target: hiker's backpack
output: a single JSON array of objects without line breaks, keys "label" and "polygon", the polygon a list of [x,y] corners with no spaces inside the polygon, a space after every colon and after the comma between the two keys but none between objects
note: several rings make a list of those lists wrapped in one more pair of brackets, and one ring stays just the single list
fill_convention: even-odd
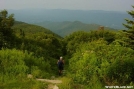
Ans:
[{"label": "hiker's backpack", "polygon": [[63,66],[63,62],[64,61],[60,60],[59,59],[58,66],[62,67]]}]

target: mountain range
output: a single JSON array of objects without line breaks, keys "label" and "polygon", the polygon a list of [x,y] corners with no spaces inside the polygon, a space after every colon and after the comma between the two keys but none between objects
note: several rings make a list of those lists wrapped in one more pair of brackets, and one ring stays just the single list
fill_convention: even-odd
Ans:
[{"label": "mountain range", "polygon": [[128,15],[127,12],[108,11],[96,10],[74,10],[58,9],[23,9],[19,10],[8,10],[9,14],[13,13],[15,15],[15,19],[18,21],[20,21],[28,23],[38,23],[46,21],[56,22],[73,21],[71,22],[78,21],[79,21],[83,23],[91,24],[95,24],[104,25],[102,26],[118,29],[124,29],[123,25],[121,24],[124,23],[125,23],[125,18],[132,19],[131,16]]},{"label": "mountain range", "polygon": [[[35,24],[49,29],[55,33],[63,37],[72,33],[73,32],[82,30],[80,31],[84,31],[97,30],[101,27],[101,25],[95,24],[89,24],[83,23],[79,21],[75,21],[73,22],[69,21],[59,22],[53,22],[47,21],[38,23]],[[107,27],[104,27],[104,29],[115,30],[117,30],[112,28]]]}]

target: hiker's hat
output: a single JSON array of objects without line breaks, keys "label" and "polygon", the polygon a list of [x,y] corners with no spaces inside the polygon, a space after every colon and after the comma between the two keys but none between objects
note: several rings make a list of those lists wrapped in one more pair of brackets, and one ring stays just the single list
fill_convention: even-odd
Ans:
[{"label": "hiker's hat", "polygon": [[62,57],[61,55],[60,59],[64,58]]}]

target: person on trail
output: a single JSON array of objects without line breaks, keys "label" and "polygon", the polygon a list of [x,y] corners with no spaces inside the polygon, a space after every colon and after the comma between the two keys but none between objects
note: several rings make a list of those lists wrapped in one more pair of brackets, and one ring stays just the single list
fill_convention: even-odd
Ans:
[{"label": "person on trail", "polygon": [[59,57],[61,58],[57,61],[59,71],[59,75],[63,74],[62,73],[63,68],[64,70],[64,62],[63,57]]}]

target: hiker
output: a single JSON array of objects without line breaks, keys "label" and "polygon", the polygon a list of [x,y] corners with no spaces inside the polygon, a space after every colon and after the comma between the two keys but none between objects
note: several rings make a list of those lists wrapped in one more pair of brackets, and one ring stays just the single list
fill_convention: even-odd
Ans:
[{"label": "hiker", "polygon": [[59,75],[63,74],[62,73],[62,71],[64,67],[64,62],[63,57],[59,57],[61,58],[57,61],[59,71]]}]

